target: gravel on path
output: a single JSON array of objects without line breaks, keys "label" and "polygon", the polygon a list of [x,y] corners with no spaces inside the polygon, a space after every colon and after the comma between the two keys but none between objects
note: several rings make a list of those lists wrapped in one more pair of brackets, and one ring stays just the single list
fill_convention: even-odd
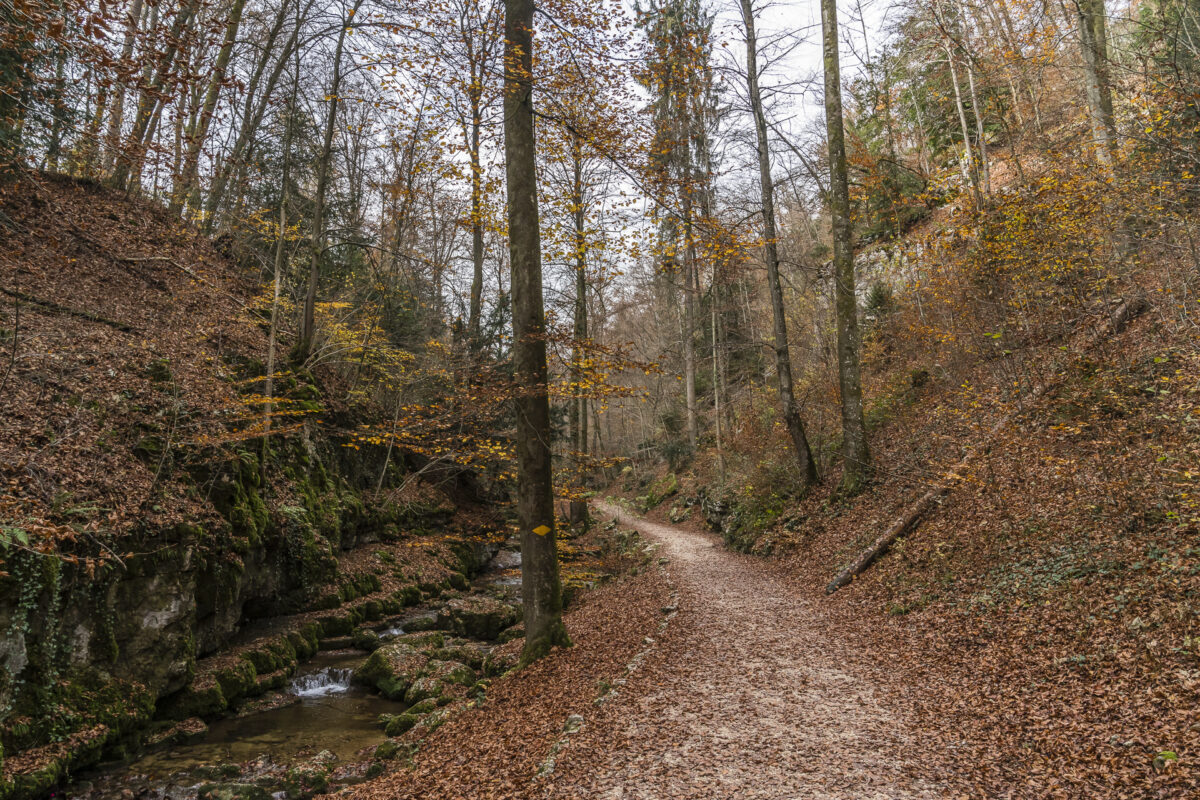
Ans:
[{"label": "gravel on path", "polygon": [[603,715],[576,735],[557,760],[549,797],[624,799],[640,798],[844,798],[857,800],[940,797],[942,792],[919,779],[905,755],[915,750],[904,716],[873,688],[885,675],[841,636],[837,620],[824,615],[824,606],[801,596],[784,574],[761,560],[723,550],[718,537],[642,520],[610,505],[597,508],[659,544],[667,576],[676,591],[678,604],[658,642]]}]

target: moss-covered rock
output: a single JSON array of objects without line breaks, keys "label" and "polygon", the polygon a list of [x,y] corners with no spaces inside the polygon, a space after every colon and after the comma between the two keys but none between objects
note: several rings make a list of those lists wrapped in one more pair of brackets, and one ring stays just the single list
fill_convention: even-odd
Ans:
[{"label": "moss-covered rock", "polygon": [[398,590],[394,593],[394,597],[404,606],[411,606],[419,604],[422,597],[420,589],[414,585],[407,585]]},{"label": "moss-covered rock", "polygon": [[415,726],[420,720],[420,716],[412,713],[405,713],[397,715],[384,715],[388,717],[385,723],[385,732],[387,736],[392,737],[400,736]]},{"label": "moss-covered rock", "polygon": [[515,608],[492,597],[484,596],[468,596],[450,600],[438,613],[438,625],[460,636],[495,641],[503,630],[515,624],[519,617]]},{"label": "moss-covered rock", "polygon": [[446,687],[444,682],[432,676],[425,675],[419,677],[410,684],[404,696],[404,701],[411,704],[420,702],[427,699],[438,699],[444,694]]},{"label": "moss-covered rock", "polygon": [[209,783],[201,786],[198,791],[198,800],[271,800],[271,796],[263,787],[248,783]]},{"label": "moss-covered rock", "polygon": [[376,747],[373,756],[376,760],[383,761],[391,760],[395,758],[399,750],[399,746],[395,742],[387,741]]},{"label": "moss-covered rock", "polygon": [[239,699],[255,693],[257,674],[253,665],[248,661],[238,658],[228,665],[216,671],[215,678],[227,703],[231,705]]},{"label": "moss-covered rock", "polygon": [[310,797],[314,794],[323,793],[328,787],[328,777],[336,760],[336,756],[328,751],[322,751],[308,761],[290,768],[286,774],[284,788],[290,798],[305,798]]},{"label": "moss-covered rock", "polygon": [[219,714],[228,708],[228,703],[219,684],[213,675],[208,675],[197,680],[183,689],[159,701],[157,715],[168,719],[183,720],[191,717],[210,718]]},{"label": "moss-covered rock", "polygon": [[436,700],[430,698],[418,702],[409,707],[406,713],[413,714],[418,716],[433,712],[438,707]]},{"label": "moss-covered rock", "polygon": [[371,652],[379,648],[383,643],[378,633],[373,630],[364,628],[359,628],[354,631],[352,638],[352,643],[355,648]]},{"label": "moss-covered rock", "polygon": [[469,687],[476,682],[476,673],[469,667],[462,663],[454,661],[430,660],[423,671],[426,676],[433,677],[445,683]]},{"label": "moss-covered rock", "polygon": [[474,670],[480,670],[491,648],[489,646],[473,642],[449,645],[430,652],[431,658],[446,661],[455,661],[465,664]]},{"label": "moss-covered rock", "polygon": [[411,645],[404,642],[389,642],[373,652],[364,664],[354,672],[353,680],[358,683],[376,688],[388,698],[398,700],[404,698],[409,688],[419,677],[429,660],[425,654]]},{"label": "moss-covered rock", "polygon": [[445,645],[445,636],[439,631],[429,631],[419,632],[415,631],[402,634],[396,637],[392,641],[406,644],[415,648],[426,651],[444,647]]},{"label": "moss-covered rock", "polygon": [[505,648],[492,651],[487,657],[483,665],[483,674],[488,677],[496,677],[502,675],[517,666],[519,662],[519,653]]}]

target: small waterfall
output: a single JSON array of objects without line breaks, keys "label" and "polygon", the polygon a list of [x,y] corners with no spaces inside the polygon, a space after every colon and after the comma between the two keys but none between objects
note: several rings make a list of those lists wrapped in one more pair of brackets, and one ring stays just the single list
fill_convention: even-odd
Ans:
[{"label": "small waterfall", "polygon": [[404,634],[405,632],[402,626],[397,625],[379,631],[378,634],[381,639],[391,639]]},{"label": "small waterfall", "polygon": [[302,697],[316,697],[345,692],[350,688],[350,683],[353,670],[348,668],[329,667],[313,673],[298,676],[293,680],[290,689],[293,694]]}]

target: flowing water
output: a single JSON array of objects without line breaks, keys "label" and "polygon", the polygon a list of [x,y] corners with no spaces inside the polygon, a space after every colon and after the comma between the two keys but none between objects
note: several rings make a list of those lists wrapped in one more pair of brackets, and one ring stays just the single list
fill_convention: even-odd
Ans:
[{"label": "flowing water", "polygon": [[353,669],[342,667],[327,667],[318,671],[300,675],[293,680],[290,686],[290,693],[302,699],[319,697],[350,692]]},{"label": "flowing water", "polygon": [[367,656],[357,653],[320,653],[293,679],[285,705],[249,715],[216,720],[201,740],[148,754],[113,773],[98,776],[92,785],[102,792],[77,792],[73,796],[107,796],[105,783],[147,785],[147,796],[172,797],[185,796],[205,779],[198,773],[201,768],[260,760],[279,764],[299,760],[321,751],[330,751],[342,763],[369,757],[369,749],[386,740],[377,718],[381,713],[400,713],[405,705],[371,694],[349,682],[352,672]]},{"label": "flowing water", "polygon": [[[240,764],[243,768],[239,781],[256,780],[269,774],[280,776],[286,764],[302,762],[323,751],[332,753],[340,764],[364,761],[386,737],[378,721],[380,714],[399,714],[407,707],[402,703],[388,700],[351,683],[352,672],[368,658],[364,652],[323,652],[302,666],[284,693],[277,694],[268,710],[215,720],[199,740],[152,752],[131,763],[98,770],[65,791],[64,796],[78,800],[195,800],[199,785],[213,779],[213,767]],[[519,604],[521,553],[510,546],[497,554],[473,582],[478,591],[501,592]],[[375,629],[383,640],[405,634],[404,626],[420,618],[435,617],[437,612],[425,611]],[[249,625],[242,635],[251,639],[277,627],[278,621],[268,620]]]}]

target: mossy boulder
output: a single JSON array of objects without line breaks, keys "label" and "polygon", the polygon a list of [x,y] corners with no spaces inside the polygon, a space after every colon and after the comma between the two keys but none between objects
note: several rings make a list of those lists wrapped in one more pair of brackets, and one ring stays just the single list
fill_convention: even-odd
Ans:
[{"label": "mossy boulder", "polygon": [[502,675],[517,666],[519,662],[519,651],[503,648],[499,648],[490,653],[485,660],[483,666],[483,674],[488,677],[494,677]]},{"label": "mossy boulder", "polygon": [[429,660],[428,656],[412,645],[402,641],[395,641],[386,644],[375,650],[363,665],[354,672],[353,680],[357,683],[373,687],[391,699],[399,700],[404,698],[408,690],[421,674]]},{"label": "mossy boulder", "polygon": [[459,644],[453,644],[434,650],[430,654],[432,658],[444,661],[455,661],[465,664],[474,670],[480,670],[491,648],[489,646],[477,643],[470,642]]},{"label": "mossy boulder", "polygon": [[316,794],[323,793],[328,787],[328,777],[337,758],[334,754],[328,751],[322,751],[304,763],[294,766],[287,771],[284,787],[288,796],[294,798],[306,798]]},{"label": "mossy boulder", "polygon": [[216,672],[215,678],[227,703],[233,704],[236,700],[254,693],[257,685],[257,674],[253,664],[246,660],[238,659],[232,663]]},{"label": "mossy boulder", "polygon": [[271,796],[263,787],[248,783],[209,783],[201,786],[198,791],[198,800],[271,800]]},{"label": "mossy boulder", "polygon": [[387,741],[377,746],[373,755],[376,760],[384,761],[394,759],[399,751],[399,747],[395,742]]},{"label": "mossy boulder", "polygon": [[191,685],[160,701],[158,715],[167,719],[182,720],[190,717],[211,718],[226,710],[228,703],[219,684],[212,675],[200,677]]},{"label": "mossy boulder", "polygon": [[492,597],[484,596],[468,596],[450,600],[438,613],[438,626],[461,636],[492,641],[496,640],[504,629],[511,627],[519,620],[516,608]]},{"label": "mossy boulder", "polygon": [[421,676],[411,683],[404,697],[404,701],[408,703],[413,704],[429,699],[438,700],[446,690],[445,682],[431,676]]},{"label": "mossy boulder", "polygon": [[430,660],[423,669],[421,674],[409,687],[405,695],[405,702],[415,705],[430,700],[440,703],[445,696],[457,697],[465,694],[462,690],[474,684],[476,679],[476,673],[463,663],[450,661]]},{"label": "mossy boulder", "polygon": [[433,677],[445,683],[471,687],[476,681],[476,673],[468,666],[460,662],[437,660],[430,660],[427,664],[424,671],[427,676]]},{"label": "mossy boulder", "polygon": [[418,716],[433,712],[438,706],[436,700],[430,698],[416,703],[409,707],[406,713],[413,714]]},{"label": "mossy boulder", "polygon": [[419,604],[422,597],[420,589],[414,585],[406,585],[400,589],[396,590],[393,595],[398,602],[407,607]]},{"label": "mossy boulder", "polygon": [[412,713],[404,713],[397,715],[383,715],[388,718],[384,721],[386,735],[390,737],[400,736],[415,726],[420,720],[420,716]]},{"label": "mossy boulder", "polygon": [[441,627],[438,616],[421,616],[408,620],[403,623],[403,627],[410,632],[419,632],[435,630]]},{"label": "mossy boulder", "polygon": [[445,646],[445,636],[439,631],[420,631],[404,633],[398,636],[391,641],[400,642],[421,650],[431,650],[441,648]]},{"label": "mossy boulder", "polygon": [[361,650],[372,652],[382,646],[383,642],[378,633],[370,629],[360,628],[355,630],[352,636],[352,642],[354,647]]}]

